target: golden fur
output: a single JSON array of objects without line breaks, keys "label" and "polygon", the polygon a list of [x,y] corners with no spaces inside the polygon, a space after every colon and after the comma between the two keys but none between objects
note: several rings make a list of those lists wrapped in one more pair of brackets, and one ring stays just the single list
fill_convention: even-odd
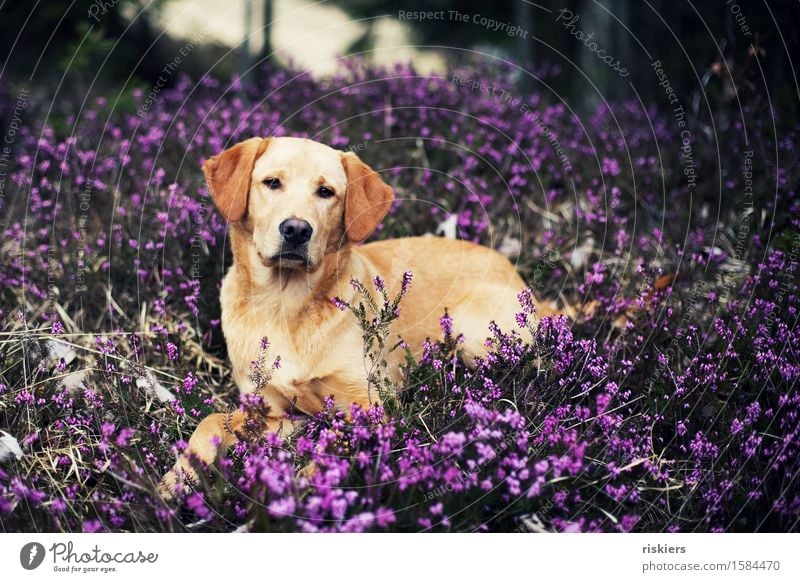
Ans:
[{"label": "golden fur", "polygon": [[[390,333],[403,339],[418,357],[424,340],[441,336],[439,320],[446,308],[454,320],[454,331],[464,335],[463,356],[467,362],[484,353],[489,322],[496,321],[502,328],[512,329],[519,306],[517,295],[526,285],[507,259],[491,249],[463,241],[431,237],[402,238],[360,245],[375,229],[391,207],[393,193],[380,176],[352,153],[344,153],[313,141],[295,138],[254,138],[238,144],[207,161],[203,169],[216,206],[229,222],[234,260],[221,289],[222,324],[236,384],[244,394],[255,389],[249,378],[251,363],[257,356],[261,336],[270,339],[270,355],[281,355],[281,364],[262,393],[270,406],[268,430],[292,431],[291,423],[282,416],[291,405],[310,415],[321,410],[325,396],[333,395],[337,406],[347,410],[353,402],[365,407],[378,400],[377,394],[368,394],[362,334],[351,313],[339,311],[332,303],[333,296],[350,302],[359,300],[349,281],[355,277],[369,286],[378,274],[395,294],[405,271],[413,272],[413,282]],[[234,441],[246,418],[240,411],[230,415],[212,414],[201,422],[189,441],[189,450],[208,464]],[[305,262],[282,259],[279,226],[286,219],[303,219],[313,228]],[[162,482],[163,493],[170,495],[181,473],[192,473],[184,456]],[[402,353],[399,349],[390,355],[389,372],[398,382]],[[553,304],[536,303],[540,316],[556,313]],[[319,187],[325,187],[335,195],[322,198]],[[215,436],[222,442],[217,447],[212,440]]]}]

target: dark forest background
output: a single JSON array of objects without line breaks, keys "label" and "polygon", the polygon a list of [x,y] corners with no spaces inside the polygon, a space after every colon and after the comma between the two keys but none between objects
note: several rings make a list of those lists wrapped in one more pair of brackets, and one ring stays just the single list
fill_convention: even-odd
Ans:
[{"label": "dark forest background", "polygon": [[[562,68],[563,73],[552,80],[552,89],[578,109],[594,107],[599,93],[609,99],[636,98],[629,85],[607,67],[598,65],[596,57],[554,20],[558,11],[565,8],[582,17],[577,28],[593,32],[602,46],[632,72],[627,79],[646,103],[660,98],[662,89],[656,84],[646,51],[660,59],[678,95],[708,95],[713,99],[730,100],[733,85],[740,89],[740,98],[747,100],[749,87],[768,86],[773,107],[781,112],[781,122],[792,123],[798,116],[797,80],[790,58],[800,55],[800,39],[795,26],[784,25],[800,22],[800,3],[796,0],[730,3],[723,0],[693,2],[668,0],[631,1],[627,0],[568,0],[538,2],[541,9],[519,0],[501,0],[491,3],[475,0],[340,0],[333,3],[367,24],[364,34],[349,49],[367,55],[374,38],[373,25],[380,17],[397,17],[399,10],[456,10],[518,25],[529,32],[528,39],[513,38],[477,25],[432,20],[410,23],[415,41],[457,61],[469,48],[510,58],[532,71],[546,64]],[[81,100],[89,93],[101,94],[109,87],[153,85],[162,67],[185,42],[163,34],[153,23],[153,15],[171,0],[76,0],[72,2],[0,2],[0,84],[13,84],[15,79],[48,91],[61,83],[59,94],[67,98],[70,91]],[[194,49],[192,56],[180,69],[195,79],[207,73],[226,79],[271,58],[268,42],[258,56],[247,56],[240,50],[207,44]],[[250,29],[269,28],[271,0],[254,0],[263,3],[266,22],[253,22]],[[734,14],[739,8],[752,35],[744,36]],[[103,7],[99,18],[88,18],[89,11]],[[625,33],[617,19],[626,24],[632,34]]]}]

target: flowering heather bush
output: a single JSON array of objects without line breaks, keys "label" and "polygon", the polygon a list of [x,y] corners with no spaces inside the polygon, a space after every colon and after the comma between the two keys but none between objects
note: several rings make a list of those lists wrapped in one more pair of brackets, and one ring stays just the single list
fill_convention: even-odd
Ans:
[{"label": "flowering heather bush", "polygon": [[[134,104],[113,94],[88,104],[79,114],[50,118],[32,95],[12,148],[2,201],[3,250],[0,331],[0,525],[6,531],[797,531],[800,518],[800,408],[798,342],[799,169],[796,128],[777,124],[759,107],[689,119],[690,139],[686,142],[661,103],[645,109],[638,102],[604,105],[584,120],[542,94],[517,93],[512,70],[471,64],[453,72],[461,78],[486,79],[520,97],[533,113],[444,77],[424,76],[405,66],[383,71],[353,61],[339,76],[320,81],[289,71],[271,71],[252,84],[181,80],[144,111],[144,90],[134,92]],[[442,336],[428,340],[420,362],[409,357],[402,386],[388,384],[380,364],[388,349],[405,350],[384,333],[404,299],[388,296],[382,280],[354,282],[365,294],[374,287],[385,303],[345,305],[365,333],[365,352],[385,408],[352,409],[349,420],[331,403],[291,438],[246,427],[243,440],[182,498],[165,504],[154,488],[200,419],[211,411],[264,407],[257,397],[237,400],[219,327],[218,285],[230,261],[224,220],[215,212],[198,167],[206,157],[251,135],[298,135],[354,150],[393,184],[399,198],[377,239],[444,230],[497,248],[513,257],[536,297],[595,305],[576,320],[537,317],[529,293],[521,293],[517,329],[487,329],[489,353],[473,370],[462,365],[448,314],[441,313]],[[264,341],[256,371],[265,382],[279,358]],[[1,89],[0,115],[8,121],[16,105],[14,87]],[[654,282],[675,272],[675,284],[653,293]]]}]

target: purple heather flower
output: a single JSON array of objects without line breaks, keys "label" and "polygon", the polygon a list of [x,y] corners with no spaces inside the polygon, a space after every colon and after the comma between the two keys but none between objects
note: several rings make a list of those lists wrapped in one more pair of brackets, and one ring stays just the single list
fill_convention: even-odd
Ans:
[{"label": "purple heather flower", "polygon": [[182,382],[182,388],[185,394],[192,394],[194,390],[197,386],[199,382],[199,380],[192,372],[188,372]]},{"label": "purple heather flower", "polygon": [[85,533],[95,533],[103,531],[104,527],[101,521],[96,519],[83,521],[82,530]]},{"label": "purple heather flower", "polygon": [[403,275],[401,283],[401,293],[404,297],[408,293],[413,278],[412,271],[406,271]]},{"label": "purple heather flower", "polygon": [[440,318],[440,326],[445,336],[452,336],[453,330],[453,321],[451,316],[446,312]]},{"label": "purple heather flower", "polygon": [[201,519],[207,519],[210,517],[211,513],[204,500],[202,493],[191,493],[186,499],[186,506],[191,510]]},{"label": "purple heather flower", "polygon": [[350,304],[347,302],[337,297],[332,297],[331,300],[335,307],[341,311],[345,311],[350,308]]},{"label": "purple heather flower", "polygon": [[[97,363],[77,359],[73,369],[91,369],[73,388],[61,387],[66,361],[53,374],[23,358],[0,345],[8,432],[21,437],[26,456],[0,469],[0,513],[5,529],[52,531],[139,529],[174,531],[190,516],[149,496],[152,480],[174,463],[173,438],[192,432],[198,418],[217,408],[207,370],[180,363],[177,339],[199,325],[203,346],[218,351],[219,319],[204,322],[202,305],[216,305],[219,293],[214,276],[228,230],[198,172],[184,171],[250,134],[312,136],[340,148],[373,139],[375,122],[395,135],[423,135],[431,167],[409,172],[403,148],[379,148],[369,155],[397,189],[431,193],[453,218],[457,237],[503,248],[494,233],[525,227],[520,264],[530,265],[531,248],[547,248],[542,269],[526,273],[538,297],[597,300],[602,318],[539,317],[531,289],[521,292],[515,329],[492,326],[485,353],[468,369],[459,359],[458,338],[427,339],[418,362],[409,361],[398,408],[351,409],[326,397],[323,411],[299,423],[297,438],[287,443],[253,425],[194,493],[179,500],[212,531],[264,524],[286,531],[498,529],[533,512],[553,531],[716,531],[758,523],[777,531],[796,528],[800,497],[785,487],[800,474],[800,409],[797,318],[800,302],[792,234],[800,229],[795,127],[765,133],[758,109],[744,102],[739,116],[715,115],[715,136],[693,134],[692,147],[700,167],[722,165],[724,195],[742,191],[743,127],[756,143],[772,143],[752,166],[754,202],[770,219],[763,224],[737,212],[735,225],[718,213],[704,180],[696,185],[697,204],[662,204],[686,192],[686,175],[662,167],[680,168],[681,133],[659,109],[632,100],[603,104],[582,119],[533,90],[522,95],[531,114],[483,92],[465,91],[445,77],[421,74],[405,64],[389,70],[355,61],[327,80],[273,68],[253,81],[178,78],[141,117],[92,100],[79,118],[68,118],[69,136],[31,113],[17,131],[13,161],[4,169],[6,193],[22,196],[28,203],[9,207],[3,238],[9,259],[0,268],[6,293],[26,299],[17,307],[0,310],[6,332],[65,333],[51,302],[82,306],[82,325],[96,336]],[[181,379],[180,398],[154,411],[128,383],[137,365],[158,362],[159,345]],[[378,237],[391,238],[402,228],[432,232],[445,216],[440,207],[410,215],[394,204]],[[474,63],[459,66],[463,78],[483,78],[514,94],[513,68]],[[71,454],[57,453],[51,479],[29,465],[60,442]],[[654,282],[676,264],[685,276],[647,302]],[[378,325],[401,307],[385,301],[365,319]],[[90,210],[83,228],[70,210],[90,196]],[[719,228],[748,238],[714,248]],[[632,306],[638,313],[623,329],[611,329],[611,322]],[[393,98],[388,111],[366,116],[353,114],[370,110],[389,93]],[[14,102],[0,86],[0,118],[13,112]],[[287,121],[284,114],[300,101],[318,104]],[[47,259],[54,243],[78,262]],[[126,193],[105,217],[103,203],[118,191]],[[148,304],[147,331],[137,327],[141,301]],[[114,309],[96,293],[112,282]],[[572,251],[574,273],[566,273],[558,257]],[[535,68],[539,79],[558,73],[544,64]],[[400,281],[400,297],[409,293],[411,272]],[[245,398],[242,406],[262,411],[265,403]],[[447,142],[457,132],[465,147],[453,149]],[[141,108],[147,92],[134,89],[133,100]],[[542,222],[540,209],[566,220]],[[426,114],[398,105],[422,102]],[[267,106],[251,108],[263,94],[271,95]],[[452,335],[452,322],[444,316],[441,330]],[[336,298],[332,303],[344,312],[351,306]],[[35,345],[20,341],[36,361]],[[628,195],[629,184],[637,184],[637,200]],[[255,367],[269,367],[264,353]]]}]

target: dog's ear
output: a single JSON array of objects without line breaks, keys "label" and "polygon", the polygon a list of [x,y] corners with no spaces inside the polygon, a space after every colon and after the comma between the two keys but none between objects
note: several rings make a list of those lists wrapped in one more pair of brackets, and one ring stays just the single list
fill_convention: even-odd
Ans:
[{"label": "dog's ear", "polygon": [[384,182],[378,174],[351,152],[342,153],[342,162],[347,178],[345,205],[345,233],[349,240],[356,243],[361,243],[369,237],[388,212],[394,199],[394,194],[392,188]]},{"label": "dog's ear", "polygon": [[266,149],[270,138],[251,138],[237,144],[206,161],[203,165],[203,171],[214,202],[221,213],[229,222],[236,222],[241,220],[246,211],[253,170],[255,162]]}]

